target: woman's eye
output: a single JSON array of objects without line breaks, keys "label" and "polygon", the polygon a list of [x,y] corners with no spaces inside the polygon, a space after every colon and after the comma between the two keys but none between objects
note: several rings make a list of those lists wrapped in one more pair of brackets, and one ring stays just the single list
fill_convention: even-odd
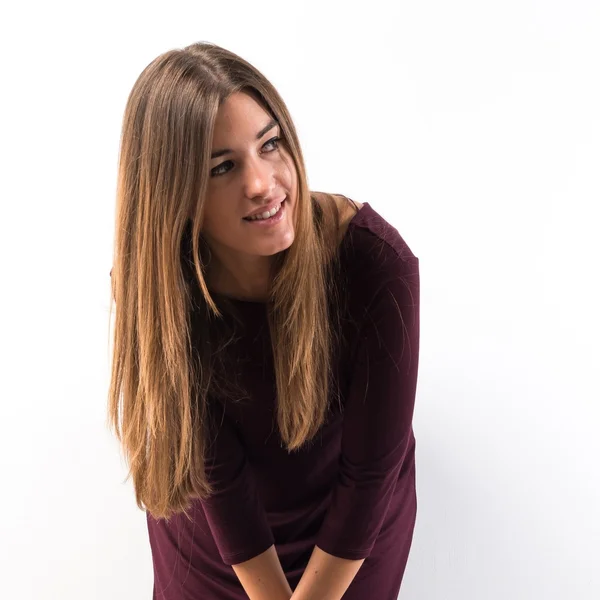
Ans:
[{"label": "woman's eye", "polygon": [[278,142],[280,141],[280,137],[275,137],[271,139],[264,144],[263,147],[269,144],[275,144],[275,148],[279,147],[278,146]]},{"label": "woman's eye", "polygon": [[[224,167],[231,164],[231,161],[226,161],[211,170],[211,176],[219,176],[227,173],[230,169],[223,170]],[[267,141],[263,146],[263,148],[270,145],[274,149],[266,151],[269,153],[272,152],[278,148],[278,143],[281,138],[279,137],[274,137]]]},{"label": "woman's eye", "polygon": [[232,161],[227,161],[223,163],[222,163],[216,167],[211,170],[211,176],[218,176],[223,174],[227,172],[228,171],[223,171],[222,168],[226,165],[227,165]]}]

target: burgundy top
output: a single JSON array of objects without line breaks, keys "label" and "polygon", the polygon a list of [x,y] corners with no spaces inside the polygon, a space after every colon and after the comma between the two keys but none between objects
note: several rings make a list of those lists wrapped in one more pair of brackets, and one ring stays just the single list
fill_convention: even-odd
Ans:
[{"label": "burgundy top", "polygon": [[350,221],[340,247],[341,264],[347,279],[344,288],[347,305],[342,323],[344,341],[336,352],[336,381],[344,410],[333,400],[330,415],[312,444],[300,451],[289,454],[279,438],[274,415],[275,401],[274,378],[265,302],[234,300],[244,320],[244,335],[227,349],[240,358],[241,377],[250,401],[225,404],[216,440],[207,457],[207,474],[218,493],[207,501],[196,500],[191,511],[193,523],[180,513],[168,521],[146,515],[154,570],[153,600],[248,600],[232,566],[259,555],[274,544],[292,590],[298,585],[315,545],[331,555],[348,559],[366,559],[344,595],[344,600],[396,600],[408,558],[417,511],[415,484],[415,440],[412,427],[419,357],[419,262],[398,232],[366,202]]}]

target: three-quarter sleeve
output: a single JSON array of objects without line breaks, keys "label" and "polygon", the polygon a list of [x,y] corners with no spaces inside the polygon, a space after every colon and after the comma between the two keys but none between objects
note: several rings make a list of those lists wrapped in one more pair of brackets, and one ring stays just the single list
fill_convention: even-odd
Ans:
[{"label": "three-quarter sleeve", "polygon": [[331,502],[315,542],[317,546],[329,554],[345,559],[361,559],[369,557],[382,526],[397,485],[414,485],[409,477],[399,477],[407,468],[405,462],[414,439],[412,426],[418,371],[419,345],[419,263],[417,257],[412,256],[401,262],[396,275],[386,279],[374,293],[371,300],[366,307],[344,410],[341,452],[338,477],[332,492]]},{"label": "three-quarter sleeve", "polygon": [[257,488],[245,451],[233,424],[224,414],[213,447],[208,451],[206,470],[208,479],[215,486],[215,494],[202,502],[202,506],[222,559],[228,565],[238,564],[259,555],[274,544],[274,537],[268,523],[265,509]]},{"label": "three-quarter sleeve", "polygon": [[[148,525],[155,567],[159,560],[167,573],[177,562],[195,565],[200,568],[206,557],[200,554],[200,549],[206,547],[205,542],[198,543],[198,552],[195,548],[195,536],[211,534],[223,562],[227,565],[234,565],[250,559],[266,551],[275,541],[241,441],[234,424],[226,414],[217,417],[217,431],[207,446],[205,469],[208,480],[214,487],[214,494],[206,500],[194,499],[190,513],[192,522],[182,513],[175,515],[169,521],[162,519],[156,520],[148,514]],[[196,521],[209,525],[210,532],[200,530]],[[205,518],[196,519],[201,509]]]}]

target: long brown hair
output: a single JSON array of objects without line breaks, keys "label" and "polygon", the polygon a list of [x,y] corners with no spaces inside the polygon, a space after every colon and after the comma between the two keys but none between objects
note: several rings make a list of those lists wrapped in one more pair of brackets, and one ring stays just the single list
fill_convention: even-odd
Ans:
[{"label": "long brown hair", "polygon": [[276,256],[269,301],[267,306],[276,381],[278,429],[288,451],[297,451],[316,434],[326,418],[331,380],[331,356],[335,335],[331,306],[338,306],[334,272],[337,262],[339,214],[332,195],[309,191],[298,137],[286,105],[270,82],[253,66],[235,54],[216,45],[204,42],[164,52],[143,70],[130,92],[124,112],[118,170],[114,251],[111,285],[115,317],[108,408],[109,423],[124,450],[134,485],[137,505],[157,518],[168,518],[175,513],[187,511],[193,498],[208,498],[213,492],[204,470],[209,433],[210,397],[216,381],[214,357],[223,346],[210,337],[211,323],[223,320],[223,314],[207,286],[205,275],[210,252],[202,238],[202,217],[208,178],[213,127],[220,104],[232,93],[244,91],[252,94],[281,125],[281,139],[293,160],[297,175],[294,243]]}]

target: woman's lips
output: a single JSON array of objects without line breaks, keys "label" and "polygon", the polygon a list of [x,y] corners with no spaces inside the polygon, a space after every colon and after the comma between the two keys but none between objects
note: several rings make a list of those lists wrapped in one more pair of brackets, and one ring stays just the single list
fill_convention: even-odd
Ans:
[{"label": "woman's lips", "polygon": [[287,196],[284,197],[284,198],[272,203],[269,208],[265,208],[260,211],[251,214],[244,217],[242,218],[245,220],[249,220],[249,217],[263,214],[264,212],[268,212],[274,208],[280,205],[283,206],[283,203],[287,200]]},{"label": "woman's lips", "polygon": [[273,215],[265,219],[253,219],[243,218],[247,223],[261,227],[267,227],[274,226],[281,222],[285,218],[285,214],[287,207],[286,198],[281,202],[279,210]]}]

